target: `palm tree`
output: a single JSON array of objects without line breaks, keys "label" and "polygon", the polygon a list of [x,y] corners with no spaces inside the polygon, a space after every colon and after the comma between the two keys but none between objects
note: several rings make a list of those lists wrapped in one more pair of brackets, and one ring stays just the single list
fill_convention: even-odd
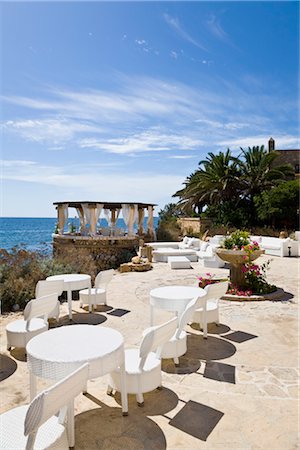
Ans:
[{"label": "palm tree", "polygon": [[215,205],[236,198],[238,201],[239,195],[239,178],[240,176],[238,164],[238,160],[232,156],[229,148],[226,153],[220,152],[216,155],[210,152],[205,160],[199,162],[199,169],[189,176],[185,182],[185,187],[181,190],[176,192],[172,197],[180,197],[179,206],[180,204],[184,211],[192,207],[193,211],[196,207],[200,208],[207,204]]},{"label": "palm tree", "polygon": [[274,162],[279,156],[275,151],[269,152],[263,148],[265,146],[255,146],[246,150],[241,148],[243,160],[240,160],[238,164],[241,175],[241,184],[244,198],[249,200],[251,210],[254,211],[254,196],[259,194],[263,191],[270,189],[287,180],[293,178],[294,174],[292,167],[288,164],[275,166]]}]

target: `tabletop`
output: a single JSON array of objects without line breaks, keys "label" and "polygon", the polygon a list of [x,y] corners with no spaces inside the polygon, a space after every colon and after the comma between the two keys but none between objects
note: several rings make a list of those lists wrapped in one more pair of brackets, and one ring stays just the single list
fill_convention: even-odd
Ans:
[{"label": "tabletop", "polygon": [[192,299],[196,297],[201,297],[205,295],[204,289],[198,287],[188,286],[162,286],[164,287],[155,288],[150,291],[150,297],[159,300],[187,300]]},{"label": "tabletop", "polygon": [[55,275],[47,277],[47,280],[57,281],[58,280],[62,280],[66,283],[71,283],[75,282],[87,281],[91,279],[91,276],[86,274],[63,274],[59,275]]},{"label": "tabletop", "polygon": [[203,297],[207,294],[204,289],[198,287],[188,286],[164,286],[162,287],[156,288],[150,291],[150,305],[151,309],[150,314],[150,325],[152,326],[154,323],[154,308],[158,308],[172,312],[175,312],[178,317],[184,310],[189,301],[196,297],[198,298]]},{"label": "tabletop", "polygon": [[26,347],[27,356],[29,369],[37,376],[52,379],[60,379],[81,365],[85,362],[90,363],[89,372],[89,379],[104,375],[114,369],[124,361],[124,340],[121,333],[111,328],[88,325],[76,325],[72,326],[65,326],[49,330],[31,339]]}]

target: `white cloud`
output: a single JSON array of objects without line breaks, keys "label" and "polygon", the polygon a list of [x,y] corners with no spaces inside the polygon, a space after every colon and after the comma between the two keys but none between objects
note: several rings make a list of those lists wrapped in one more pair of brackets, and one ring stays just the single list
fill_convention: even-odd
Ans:
[{"label": "white cloud", "polygon": [[[127,77],[117,73],[115,80],[116,90],[84,89],[79,91],[59,88],[52,88],[36,99],[25,97],[4,97],[5,101],[30,109],[33,118],[8,120],[2,124],[3,134],[14,133],[30,141],[47,144],[48,148],[61,150],[67,143],[84,148],[93,148],[107,152],[129,155],[170,150],[191,150],[201,147],[212,150],[221,145],[225,146],[232,142],[238,142],[242,144],[249,135],[249,130],[256,136],[267,136],[270,129],[275,138],[290,133],[286,128],[284,133],[276,124],[279,117],[285,117],[287,112],[294,106],[290,100],[270,97],[263,93],[253,96],[246,90],[220,79],[221,89],[216,89],[207,82],[204,87],[197,88],[178,82],[161,80],[148,77]],[[36,114],[42,114],[42,118],[36,118]],[[256,104],[260,104],[259,113]]]},{"label": "white cloud", "polygon": [[207,51],[206,47],[200,43],[195,39],[187,32],[184,29],[181,25],[178,19],[169,15],[169,14],[165,13],[163,16],[167,24],[174,30],[175,30],[178,35],[183,39],[188,42],[205,51]]},{"label": "white cloud", "polygon": [[227,34],[222,27],[220,23],[218,18],[213,14],[211,14],[208,19],[207,21],[207,25],[210,31],[213,35],[221,40],[226,41],[228,40],[228,36]]},{"label": "white cloud", "polygon": [[172,155],[168,157],[171,159],[188,159],[195,158],[195,155]]},{"label": "white cloud", "polygon": [[143,39],[136,39],[135,42],[139,45],[144,45],[148,43]]},{"label": "white cloud", "polygon": [[48,166],[37,163],[32,164],[32,161],[28,161],[28,164],[24,164],[25,161],[9,161],[3,174],[3,180],[10,180],[34,183],[38,186],[48,185],[56,187],[56,192],[60,192],[56,201],[65,200],[68,192],[68,200],[76,200],[84,198],[98,199],[104,199],[107,201],[120,201],[121,198],[127,201],[137,201],[158,203],[162,207],[169,201],[174,192],[178,190],[182,183],[186,174],[178,175],[173,175],[168,173],[138,172],[119,172],[104,170],[101,172],[98,167],[84,166],[72,166],[68,167]]},{"label": "white cloud", "polygon": [[173,59],[177,59],[178,57],[178,53],[175,51],[171,51],[170,54]]},{"label": "white cloud", "polygon": [[61,118],[62,119],[43,119],[15,120],[7,121],[1,124],[2,130],[8,130],[17,132],[24,138],[34,142],[51,142],[55,144],[59,142],[67,141],[74,138],[76,134],[87,133],[100,133],[102,129],[94,125],[73,120]]},{"label": "white cloud", "polygon": [[83,139],[80,143],[81,148],[93,148],[105,151],[106,152],[121,154],[141,153],[157,151],[162,151],[196,149],[203,144],[203,141],[188,136],[165,134],[157,130],[150,130],[131,135],[127,137],[108,139],[104,141],[91,138]]},{"label": "white cloud", "polygon": [[[239,147],[245,148],[264,145],[267,149],[269,140],[272,135],[254,135],[252,136],[246,136],[236,139],[230,139],[218,142],[218,144],[222,146],[236,147],[241,148]],[[283,135],[278,134],[280,133],[275,133],[272,137],[276,136],[275,141],[275,149],[283,149],[296,148],[300,148],[299,136]]]}]

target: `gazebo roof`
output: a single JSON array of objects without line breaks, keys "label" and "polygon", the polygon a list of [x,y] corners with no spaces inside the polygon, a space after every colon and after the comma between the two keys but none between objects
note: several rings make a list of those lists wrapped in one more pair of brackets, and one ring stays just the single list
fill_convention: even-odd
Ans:
[{"label": "gazebo roof", "polygon": [[139,208],[148,208],[146,207],[151,206],[153,207],[158,205],[151,203],[129,202],[113,202],[93,201],[62,201],[58,202],[54,202],[53,204],[58,206],[64,204],[68,204],[69,207],[79,208],[82,204],[95,205],[99,203],[103,204],[105,209],[120,209],[122,208],[122,204],[130,205],[134,205],[134,204],[138,205]]}]

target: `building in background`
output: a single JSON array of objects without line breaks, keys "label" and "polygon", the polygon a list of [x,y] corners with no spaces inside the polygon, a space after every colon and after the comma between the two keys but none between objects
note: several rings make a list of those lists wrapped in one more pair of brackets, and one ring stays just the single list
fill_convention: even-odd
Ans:
[{"label": "building in background", "polygon": [[274,165],[291,164],[295,172],[295,176],[298,177],[300,176],[299,170],[300,160],[300,149],[276,149],[275,146],[275,140],[271,137],[268,142],[268,148],[269,152],[272,151],[276,151],[279,155],[279,156],[274,163]]}]

